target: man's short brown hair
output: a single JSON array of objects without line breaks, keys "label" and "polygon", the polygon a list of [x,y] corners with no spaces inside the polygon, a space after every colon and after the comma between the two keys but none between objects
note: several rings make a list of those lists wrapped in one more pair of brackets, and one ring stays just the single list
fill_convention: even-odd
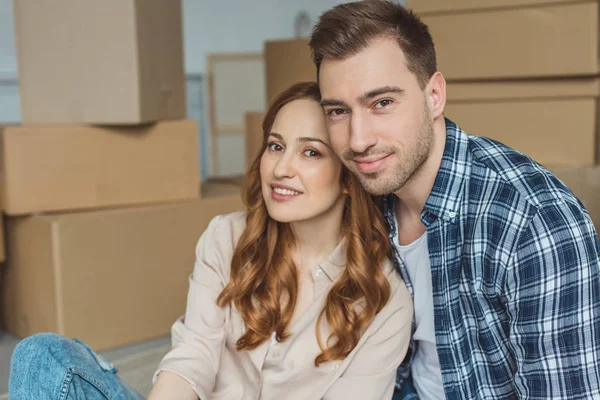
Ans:
[{"label": "man's short brown hair", "polygon": [[408,68],[417,78],[422,89],[424,88],[431,77],[437,70],[434,43],[428,28],[415,13],[396,2],[384,0],[364,0],[338,5],[323,14],[314,29],[310,43],[314,61],[318,72],[323,59],[344,59],[358,53],[366,48],[372,40],[385,37],[396,39],[407,60]]}]

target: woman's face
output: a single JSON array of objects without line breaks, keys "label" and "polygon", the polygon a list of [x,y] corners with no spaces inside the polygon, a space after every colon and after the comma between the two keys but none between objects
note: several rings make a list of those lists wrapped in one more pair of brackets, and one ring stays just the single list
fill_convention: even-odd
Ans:
[{"label": "woman's face", "polygon": [[262,192],[270,217],[280,222],[297,222],[323,216],[334,209],[335,204],[344,204],[341,200],[343,196],[341,182],[342,164],[332,149],[326,129],[326,120],[320,104],[310,99],[298,99],[287,104],[278,112],[267,140],[267,146],[261,158],[260,169]]}]

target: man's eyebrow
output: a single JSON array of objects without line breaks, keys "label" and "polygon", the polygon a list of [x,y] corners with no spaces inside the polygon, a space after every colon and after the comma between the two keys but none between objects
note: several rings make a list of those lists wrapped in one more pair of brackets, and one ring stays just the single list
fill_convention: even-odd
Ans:
[{"label": "man's eyebrow", "polygon": [[[364,104],[368,102],[372,98],[379,96],[383,94],[390,93],[403,94],[405,90],[395,86],[384,86],[369,91],[361,95],[357,100],[360,104]],[[322,99],[320,103],[322,107],[329,106],[337,106],[345,108],[350,108],[348,104],[342,100],[334,99]]]},{"label": "man's eyebrow", "polygon": [[329,106],[337,106],[346,108],[350,108],[349,107],[344,101],[335,99],[322,99],[320,102],[320,103],[322,107]]},{"label": "man's eyebrow", "polygon": [[382,86],[384,87],[377,88],[367,92],[361,95],[357,100],[361,105],[367,102],[371,99],[375,97],[379,96],[383,94],[390,93],[403,94],[404,90],[398,87],[394,86]]}]

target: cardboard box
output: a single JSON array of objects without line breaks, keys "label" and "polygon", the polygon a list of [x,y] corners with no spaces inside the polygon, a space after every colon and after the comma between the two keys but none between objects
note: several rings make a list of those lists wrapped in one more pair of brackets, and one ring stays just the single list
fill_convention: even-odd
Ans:
[{"label": "cardboard box", "polygon": [[198,137],[197,122],[189,120],[167,121],[133,127],[105,127],[82,125],[62,125],[58,124],[7,126],[0,129],[1,191],[4,213],[11,215],[18,215],[41,212],[72,210],[193,199],[198,197],[199,172]]},{"label": "cardboard box", "polygon": [[457,13],[474,10],[483,10],[532,6],[566,3],[582,2],[580,0],[406,0],[406,6],[421,15],[437,13]]},{"label": "cardboard box", "polygon": [[578,168],[550,167],[550,169],[559,179],[565,183],[584,205],[588,211],[593,222],[596,228],[597,233],[600,233],[600,166],[588,168]]},{"label": "cardboard box", "polygon": [[444,115],[456,123],[469,134],[486,136],[501,142],[526,154],[542,164],[556,165],[589,166],[599,163],[600,143],[598,128],[598,97],[600,93],[600,81],[596,79],[573,79],[567,80],[511,81],[468,83],[451,83],[447,85],[447,102]]},{"label": "cardboard box", "polygon": [[63,214],[7,218],[8,255],[0,288],[3,323],[6,330],[20,337],[25,337],[38,332],[53,332],[83,340],[98,351],[168,334],[172,323],[185,312],[189,276],[193,270],[196,242],[213,216],[244,209],[239,194],[234,194],[166,205]]},{"label": "cardboard box", "polygon": [[284,90],[296,83],[311,81],[317,81],[316,69],[313,63],[310,49],[308,45],[310,39],[294,39],[288,40],[269,41],[265,42],[264,54],[265,58],[267,100],[269,105]]},{"label": "cardboard box", "polygon": [[135,124],[165,119],[180,119],[186,116],[181,13],[181,0],[166,1],[162,0],[104,0],[100,1],[60,0],[47,1],[31,0],[14,0],[14,11],[22,118],[23,123],[78,123]]},{"label": "cardboard box", "polygon": [[248,169],[254,161],[257,156],[262,149],[262,144],[264,140],[264,135],[262,125],[265,114],[264,112],[249,112],[245,114],[245,126],[246,160],[246,169]]},{"label": "cardboard box", "polygon": [[585,2],[546,5],[542,7],[525,7],[467,12],[457,14],[423,15],[423,20],[429,27],[435,43],[439,69],[449,81],[459,80],[513,78],[591,76],[599,73],[599,5],[597,1],[583,1]]},{"label": "cardboard box", "polygon": [[246,176],[231,176],[233,177],[210,178],[201,183],[201,189],[202,197],[209,197],[228,196],[235,195],[241,197],[242,192],[241,192],[245,177]]},{"label": "cardboard box", "polygon": [[[4,227],[4,223],[1,213],[0,215],[0,263],[4,261],[6,256],[5,247]],[[2,278],[1,273],[0,275],[0,281]]]}]

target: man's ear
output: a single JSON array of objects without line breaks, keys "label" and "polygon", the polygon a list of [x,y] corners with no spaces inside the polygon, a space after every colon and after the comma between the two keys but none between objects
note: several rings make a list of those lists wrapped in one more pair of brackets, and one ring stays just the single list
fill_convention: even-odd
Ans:
[{"label": "man's ear", "polygon": [[428,103],[431,114],[434,119],[436,119],[441,116],[442,116],[445,108],[446,100],[446,83],[445,79],[439,71],[432,75],[429,81],[425,90]]}]

